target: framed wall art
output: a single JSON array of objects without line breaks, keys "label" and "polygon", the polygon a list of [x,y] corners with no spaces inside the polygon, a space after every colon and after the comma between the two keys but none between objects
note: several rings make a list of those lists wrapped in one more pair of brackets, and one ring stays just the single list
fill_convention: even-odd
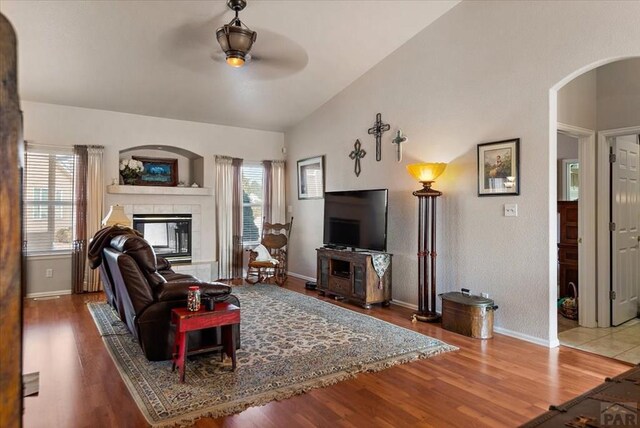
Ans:
[{"label": "framed wall art", "polygon": [[478,191],[478,196],[519,195],[520,191],[519,156],[519,138],[501,141],[481,144],[477,145]]},{"label": "framed wall art", "polygon": [[178,182],[178,160],[170,158],[159,158],[141,157],[133,156],[132,158],[142,162],[144,166],[144,170],[141,176],[137,181],[137,185],[158,186],[176,186]]},{"label": "framed wall art", "polygon": [[304,159],[297,162],[298,199],[322,199],[324,196],[324,156],[317,156],[310,158]]}]

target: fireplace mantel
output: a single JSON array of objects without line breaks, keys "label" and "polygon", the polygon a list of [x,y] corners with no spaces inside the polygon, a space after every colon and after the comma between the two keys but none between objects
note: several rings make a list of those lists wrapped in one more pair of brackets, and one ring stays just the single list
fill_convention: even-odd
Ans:
[{"label": "fireplace mantel", "polygon": [[164,195],[187,196],[211,196],[213,193],[211,188],[197,187],[198,188],[190,187],[177,187],[155,186],[118,185],[107,185],[107,193],[112,194],[123,194],[146,195]]}]

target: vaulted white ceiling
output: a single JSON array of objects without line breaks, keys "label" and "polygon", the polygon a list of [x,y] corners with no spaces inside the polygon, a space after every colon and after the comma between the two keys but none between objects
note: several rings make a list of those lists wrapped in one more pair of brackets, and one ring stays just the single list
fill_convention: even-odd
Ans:
[{"label": "vaulted white ceiling", "polygon": [[1,0],[0,10],[14,24],[18,37],[20,95],[25,100],[267,130],[281,131],[303,119],[381,60],[458,3],[458,1],[291,1],[248,0],[248,6],[240,15],[243,22],[259,34],[253,50],[254,59],[242,69],[234,69],[224,64],[215,36],[215,29],[230,20],[233,14],[222,1],[70,1],[13,1]]}]

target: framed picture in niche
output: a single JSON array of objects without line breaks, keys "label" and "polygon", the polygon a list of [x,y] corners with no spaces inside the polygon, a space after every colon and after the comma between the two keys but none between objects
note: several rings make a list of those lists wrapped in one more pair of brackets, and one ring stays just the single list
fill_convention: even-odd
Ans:
[{"label": "framed picture in niche", "polygon": [[478,196],[519,195],[520,191],[519,162],[519,146],[520,138],[481,144],[477,145],[478,189]]},{"label": "framed picture in niche", "polygon": [[138,180],[137,185],[158,186],[176,186],[178,183],[178,160],[171,158],[156,158],[132,156],[131,158],[142,162],[144,166],[144,170],[141,176]]},{"label": "framed picture in niche", "polygon": [[322,199],[324,196],[324,156],[317,156],[310,158],[304,159],[297,161],[297,173],[298,195],[298,199]]}]

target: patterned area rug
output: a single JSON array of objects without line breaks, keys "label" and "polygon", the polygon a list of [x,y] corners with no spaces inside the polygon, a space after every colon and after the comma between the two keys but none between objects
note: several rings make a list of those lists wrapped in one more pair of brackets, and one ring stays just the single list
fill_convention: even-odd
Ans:
[{"label": "patterned area rug", "polygon": [[133,397],[149,423],[154,427],[188,424],[203,416],[219,417],[239,412],[251,406],[263,405],[273,400],[281,400],[314,388],[325,386],[353,377],[357,372],[381,370],[391,366],[457,349],[438,340],[350,310],[295,292],[270,285],[234,286],[233,293],[240,299],[242,315],[241,331],[242,347],[237,353],[238,366],[235,372],[231,372],[228,362],[220,363],[219,353],[189,357],[186,367],[186,383],[180,385],[177,372],[171,372],[171,361],[151,362],[146,360],[139,345],[107,303],[88,303],[89,309],[108,350]]}]

